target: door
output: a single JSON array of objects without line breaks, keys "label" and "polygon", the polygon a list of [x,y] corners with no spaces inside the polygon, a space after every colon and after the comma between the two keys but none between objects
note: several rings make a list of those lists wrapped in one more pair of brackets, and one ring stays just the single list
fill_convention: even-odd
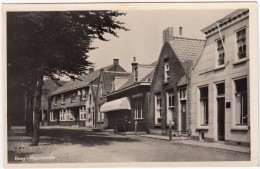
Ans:
[{"label": "door", "polygon": [[181,104],[181,108],[180,106],[181,110],[181,133],[186,133],[187,128],[186,127],[186,100],[180,102]]},{"label": "door", "polygon": [[217,104],[218,108],[217,106],[218,116],[218,140],[220,141],[224,141],[225,139],[225,98],[218,98],[217,100]]}]

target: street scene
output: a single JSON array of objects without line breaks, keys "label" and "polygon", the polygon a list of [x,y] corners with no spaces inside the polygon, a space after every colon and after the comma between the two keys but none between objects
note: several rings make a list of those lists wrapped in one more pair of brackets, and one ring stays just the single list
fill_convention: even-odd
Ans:
[{"label": "street scene", "polygon": [[58,128],[44,128],[40,130],[41,136],[41,141],[38,147],[30,147],[31,138],[20,133],[9,137],[8,156],[9,163],[22,163],[26,162],[31,163],[73,163],[104,162],[181,162],[185,161],[189,162],[202,161],[246,161],[250,160],[249,148],[243,148],[232,150],[220,148],[211,148],[184,142],[185,136],[172,141],[154,138],[149,138],[144,136],[131,134],[126,135],[100,132],[95,132],[88,129]]},{"label": "street scene", "polygon": [[255,131],[255,110],[251,107],[254,94],[251,89],[251,80],[258,80],[250,72],[251,68],[250,27],[251,8],[244,6],[227,9],[177,9],[172,3],[172,10],[126,10],[123,6],[121,10],[94,10],[88,6],[82,10],[73,10],[67,6],[68,10],[59,10],[49,7],[50,11],[41,11],[36,4],[35,11],[5,11],[7,34],[7,111],[6,115],[7,129],[7,163],[13,165],[37,163],[95,163],[118,162],[234,162],[251,162],[254,149],[252,142]]}]

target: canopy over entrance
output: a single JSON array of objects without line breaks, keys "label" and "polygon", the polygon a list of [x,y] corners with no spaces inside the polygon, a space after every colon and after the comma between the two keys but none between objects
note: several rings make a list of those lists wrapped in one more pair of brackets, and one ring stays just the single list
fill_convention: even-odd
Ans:
[{"label": "canopy over entrance", "polygon": [[100,109],[100,112],[104,113],[105,112],[113,111],[118,110],[131,110],[131,108],[129,100],[127,97],[126,97],[119,99],[108,102],[102,105]]}]

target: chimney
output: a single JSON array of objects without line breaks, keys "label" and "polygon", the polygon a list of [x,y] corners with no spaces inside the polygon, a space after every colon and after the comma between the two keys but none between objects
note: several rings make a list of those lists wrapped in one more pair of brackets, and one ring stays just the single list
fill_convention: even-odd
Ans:
[{"label": "chimney", "polygon": [[119,65],[119,59],[113,59],[113,64],[117,66]]},{"label": "chimney", "polygon": [[182,27],[179,27],[179,36],[182,36]]},{"label": "chimney", "polygon": [[92,67],[90,68],[89,69],[89,73],[90,73],[94,72],[94,68]]},{"label": "chimney", "polygon": [[166,28],[163,32],[163,46],[164,44],[164,43],[169,41],[173,40],[173,27],[170,27]]},{"label": "chimney", "polygon": [[133,57],[132,68],[132,75],[135,83],[136,82],[138,81],[138,63],[136,61],[136,57]]}]

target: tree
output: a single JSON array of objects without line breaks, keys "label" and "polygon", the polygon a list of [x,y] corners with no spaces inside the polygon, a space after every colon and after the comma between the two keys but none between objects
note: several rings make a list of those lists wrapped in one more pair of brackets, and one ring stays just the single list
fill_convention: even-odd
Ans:
[{"label": "tree", "polygon": [[[103,41],[108,41],[105,37],[106,34],[110,34],[117,37],[116,30],[127,30],[123,25],[124,23],[117,20],[119,16],[122,16],[126,14],[116,11],[105,10],[101,11],[80,11],[48,12],[7,12],[7,52],[8,72],[18,72],[20,77],[19,85],[23,86],[26,92],[27,100],[26,104],[33,105],[33,111],[28,107],[29,114],[33,113],[33,134],[32,145],[38,145],[39,139],[39,119],[41,98],[43,82],[43,78],[47,76],[58,81],[58,76],[66,75],[73,79],[74,79],[79,75],[83,74],[92,63],[87,60],[89,51],[97,48],[91,46],[94,39],[99,39]],[[17,76],[17,74],[8,74],[11,76]]]}]

